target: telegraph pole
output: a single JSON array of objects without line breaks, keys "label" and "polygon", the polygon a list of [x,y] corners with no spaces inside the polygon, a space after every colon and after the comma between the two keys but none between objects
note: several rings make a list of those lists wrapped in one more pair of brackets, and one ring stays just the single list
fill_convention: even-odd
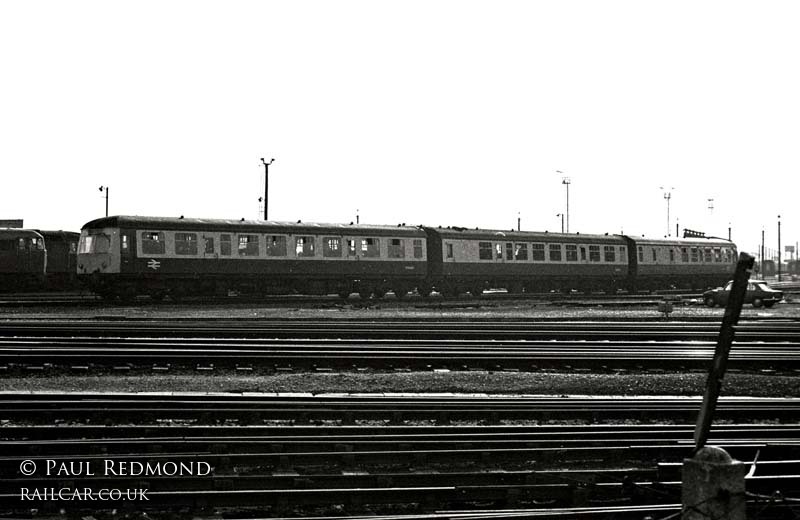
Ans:
[{"label": "telegraph pole", "polygon": [[264,204],[264,220],[268,220],[268,172],[269,166],[273,163],[275,159],[273,158],[267,163],[264,158],[260,158],[265,167],[265,181]]},{"label": "telegraph pole", "polygon": [[778,282],[782,281],[781,280],[781,228],[780,215],[778,215],[778,261],[777,272]]}]

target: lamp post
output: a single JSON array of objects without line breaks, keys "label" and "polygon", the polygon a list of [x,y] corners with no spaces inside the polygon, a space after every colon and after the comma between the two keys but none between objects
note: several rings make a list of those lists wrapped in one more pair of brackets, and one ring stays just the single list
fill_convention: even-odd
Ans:
[{"label": "lamp post", "polygon": [[265,167],[265,181],[264,204],[264,220],[268,220],[268,172],[269,166],[273,163],[275,159],[273,158],[267,163],[264,158],[260,158]]},{"label": "lamp post", "polygon": [[564,215],[563,213],[560,213],[556,214],[556,216],[561,218],[561,233],[564,233]]},{"label": "lamp post", "polygon": [[[562,183],[566,188],[566,223],[565,232],[568,233],[569,231],[569,186],[571,182],[570,178],[565,176],[566,177],[562,177]],[[556,172],[560,174],[564,174],[561,170]],[[564,232],[563,228],[561,232]]]},{"label": "lamp post", "polygon": [[105,216],[108,217],[108,197],[109,187],[107,186],[101,186],[100,185],[99,190],[101,192],[105,191],[105,196],[104,194],[105,202]]},{"label": "lamp post", "polygon": [[777,250],[778,256],[777,277],[779,283],[781,280],[781,228],[780,215],[778,215],[778,252]]},{"label": "lamp post", "polygon": [[[670,208],[671,190],[674,190],[674,187],[670,187],[668,191],[663,187],[659,187],[663,192],[663,197],[666,201],[667,213],[667,237],[671,236],[670,229]],[[676,235],[677,237],[677,230]]]}]

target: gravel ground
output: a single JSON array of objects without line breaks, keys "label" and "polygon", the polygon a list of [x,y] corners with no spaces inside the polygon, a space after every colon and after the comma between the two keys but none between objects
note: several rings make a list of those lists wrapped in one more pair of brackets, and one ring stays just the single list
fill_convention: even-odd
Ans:
[{"label": "gravel ground", "polygon": [[[312,373],[278,374],[260,377],[232,375],[205,376],[189,375],[97,376],[73,376],[6,378],[0,379],[0,391],[101,392],[256,392],[281,393],[285,392],[330,393],[423,393],[427,392],[550,395],[669,395],[692,396],[701,395],[706,381],[706,374],[631,373],[625,374],[515,373],[477,371],[440,373],[422,372],[386,373]],[[770,374],[752,374],[730,373],[725,378],[722,395],[770,397],[800,397],[800,377]]]}]

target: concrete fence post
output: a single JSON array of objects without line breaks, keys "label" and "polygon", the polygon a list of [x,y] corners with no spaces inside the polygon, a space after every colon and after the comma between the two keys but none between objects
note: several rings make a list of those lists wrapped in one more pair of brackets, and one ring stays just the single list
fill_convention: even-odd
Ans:
[{"label": "concrete fence post", "polygon": [[684,459],[682,474],[682,520],[707,520],[711,519],[746,520],[745,477],[749,468],[742,462],[732,459],[726,451],[718,447],[706,446],[697,451],[693,458]]}]

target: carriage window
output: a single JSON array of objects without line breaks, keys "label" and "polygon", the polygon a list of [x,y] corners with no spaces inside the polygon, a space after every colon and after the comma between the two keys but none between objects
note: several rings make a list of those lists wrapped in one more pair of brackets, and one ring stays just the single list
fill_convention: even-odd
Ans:
[{"label": "carriage window", "polygon": [[572,244],[568,244],[564,247],[566,247],[566,261],[570,262],[574,262],[578,261],[577,245]]},{"label": "carriage window", "polygon": [[560,262],[562,258],[561,248],[561,244],[549,244],[549,260],[555,262]]},{"label": "carriage window", "polygon": [[626,250],[625,246],[619,246],[619,255],[620,261],[625,261],[626,255]]},{"label": "carriage window", "polygon": [[501,259],[503,258],[502,249],[502,244],[498,243],[496,243],[494,247],[495,251],[495,258],[497,259]]},{"label": "carriage window", "polygon": [[259,252],[258,235],[244,234],[240,234],[238,237],[238,256],[258,256]]},{"label": "carriage window", "polygon": [[[97,233],[93,234],[89,234],[81,237],[79,245],[80,253],[108,253],[110,249],[110,238],[108,235],[101,233]],[[24,247],[22,242],[20,248]],[[24,238],[19,240],[24,241]]]},{"label": "carriage window", "polygon": [[163,232],[141,232],[142,247],[142,253],[146,255],[151,254],[165,254],[165,241]]},{"label": "carriage window", "polygon": [[532,261],[545,261],[545,248],[544,244],[538,243],[531,244],[532,250]]},{"label": "carriage window", "polygon": [[642,246],[638,246],[638,261],[640,262],[644,262],[644,257],[643,248]]},{"label": "carriage window", "polygon": [[423,253],[422,240],[417,239],[413,239],[413,257],[416,258],[421,258],[423,257]]},{"label": "carriage window", "polygon": [[479,242],[479,259],[484,260],[492,260],[492,246],[491,242]]},{"label": "carriage window", "polygon": [[405,250],[404,243],[402,239],[390,239],[388,250],[388,258],[405,258]]},{"label": "carriage window", "polygon": [[287,255],[287,248],[286,237],[284,236],[275,235],[271,236],[267,235],[266,238],[267,251],[266,252],[267,256],[280,256],[282,257]]},{"label": "carriage window", "polygon": [[682,248],[681,249],[681,262],[689,262],[689,257],[688,248],[684,247]]},{"label": "carriage window", "polygon": [[515,259],[517,260],[524,261],[528,259],[528,249],[527,244],[523,243],[516,243],[515,246]]},{"label": "carriage window", "polygon": [[717,262],[722,262],[722,253],[720,249],[721,248],[714,248],[714,261]]},{"label": "carriage window", "polygon": [[69,246],[70,253],[76,253],[77,251],[77,242],[70,242],[69,244],[70,248]]},{"label": "carriage window", "polygon": [[675,253],[674,249],[670,248],[669,251],[670,262],[674,262],[675,260]]},{"label": "carriage window", "polygon": [[506,243],[506,259],[509,260],[513,260],[514,258],[514,250],[513,243]]},{"label": "carriage window", "polygon": [[314,248],[314,237],[308,236],[301,236],[296,238],[296,255],[299,257],[315,257]]},{"label": "carriage window", "polygon": [[413,240],[414,258],[422,258],[423,255],[422,240],[418,239]]},{"label": "carriage window", "polygon": [[656,248],[651,248],[651,251],[652,261],[655,262],[657,261],[657,253]]},{"label": "carriage window", "polygon": [[341,238],[337,237],[325,237],[323,240],[323,257],[342,257],[341,248]]},{"label": "carriage window", "polygon": [[707,247],[703,250],[704,254],[704,258],[703,261],[706,262],[713,262],[712,249]]},{"label": "carriage window", "polygon": [[197,240],[197,233],[175,233],[175,255],[196,255],[198,251]]},{"label": "carriage window", "polygon": [[348,256],[350,256],[354,257],[357,255],[356,246],[356,241],[352,239],[348,239],[347,241],[348,247]]},{"label": "carriage window", "polygon": [[367,257],[380,257],[379,239],[375,238],[366,238],[361,240],[361,252],[362,256]]},{"label": "carriage window", "polygon": [[615,249],[614,246],[604,246],[604,261],[607,262],[612,262],[612,263],[616,261],[615,253]]},{"label": "carriage window", "polygon": [[123,252],[127,252],[129,250],[128,235],[123,234],[122,236],[121,234],[121,247]]},{"label": "carriage window", "polygon": [[232,251],[231,240],[231,235],[227,234],[220,234],[220,254],[224,256],[230,256]]},{"label": "carriage window", "polygon": [[19,238],[18,243],[18,249],[21,250],[25,250],[26,248],[26,242],[24,238]]},{"label": "carriage window", "polygon": [[40,250],[44,250],[44,246],[43,241],[38,238],[31,238],[31,243],[32,249]]},{"label": "carriage window", "polygon": [[214,254],[214,238],[212,237],[204,237],[205,244],[204,253],[207,254]]},{"label": "carriage window", "polygon": [[692,247],[691,250],[691,262],[699,262],[699,255],[698,248],[696,247]]},{"label": "carriage window", "polygon": [[447,243],[446,246],[446,258],[450,259],[454,257],[453,243]]},{"label": "carriage window", "polygon": [[600,246],[596,245],[590,245],[589,248],[589,261],[592,262],[600,262]]}]

